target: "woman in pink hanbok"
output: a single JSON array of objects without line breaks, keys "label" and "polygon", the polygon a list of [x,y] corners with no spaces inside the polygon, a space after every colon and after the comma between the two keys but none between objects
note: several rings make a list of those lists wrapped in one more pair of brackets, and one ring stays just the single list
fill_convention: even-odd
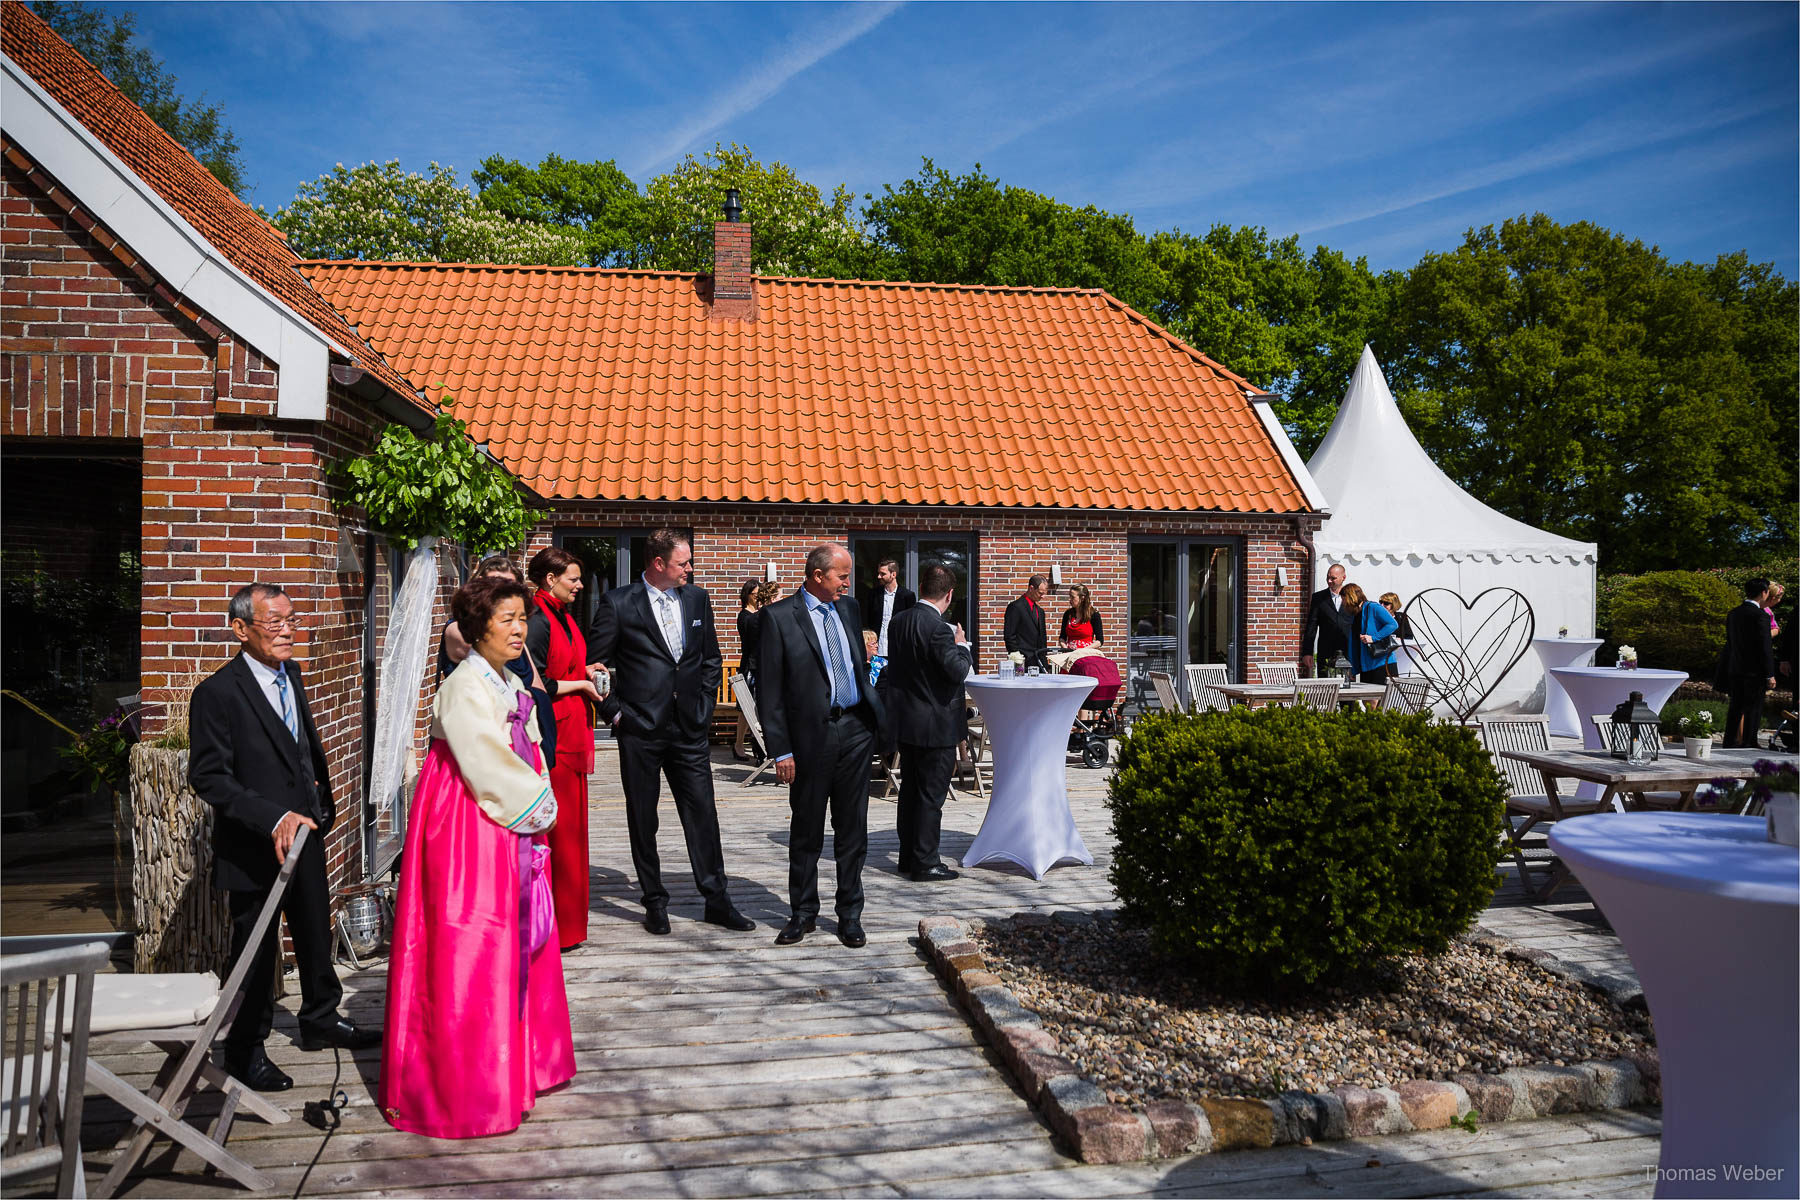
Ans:
[{"label": "woman in pink hanbok", "polygon": [[510,1132],[534,1105],[537,1093],[568,1081],[575,1072],[571,1029],[548,877],[547,831],[556,820],[556,804],[542,758],[531,695],[506,666],[523,652],[529,598],[525,587],[507,577],[475,577],[453,596],[452,613],[474,650],[443,682],[435,701],[430,749],[418,779],[405,840],[392,950],[379,1103],[386,1119],[397,1128],[434,1137],[463,1138]]}]

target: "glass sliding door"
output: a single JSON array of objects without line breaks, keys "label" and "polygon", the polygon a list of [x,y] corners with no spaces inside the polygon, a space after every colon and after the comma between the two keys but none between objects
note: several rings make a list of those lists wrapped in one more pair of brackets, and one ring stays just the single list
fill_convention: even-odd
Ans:
[{"label": "glass sliding door", "polygon": [[1174,542],[1134,542],[1130,547],[1128,622],[1128,684],[1131,697],[1142,710],[1158,705],[1148,674],[1153,671],[1168,672],[1180,687],[1180,672],[1176,670],[1179,624],[1175,615],[1181,610],[1178,592],[1180,545]]},{"label": "glass sliding door", "polygon": [[950,568],[955,581],[952,606],[946,615],[948,620],[962,625],[973,649],[977,645],[976,602],[971,583],[975,576],[975,538],[970,535],[880,533],[853,535],[848,541],[854,560],[854,592],[860,602],[878,587],[876,579],[879,563],[891,558],[898,564],[900,585],[917,592],[920,573],[924,567],[935,564]]},{"label": "glass sliding door", "polygon": [[[571,610],[584,632],[590,625],[598,597],[615,587],[625,586],[639,579],[647,564],[646,548],[649,535],[647,530],[621,532],[566,529],[555,532],[554,543],[582,563],[584,587]],[[736,613],[737,581],[729,581],[729,611]],[[722,601],[715,594],[715,613]],[[692,529],[684,531],[692,545]]]},{"label": "glass sliding door", "polygon": [[1128,658],[1131,695],[1143,709],[1157,706],[1148,676],[1151,671],[1168,671],[1180,695],[1187,695],[1184,663],[1214,663],[1226,665],[1233,680],[1243,679],[1242,634],[1241,543],[1235,539],[1133,541],[1130,548]]},{"label": "glass sliding door", "polygon": [[1188,663],[1226,665],[1234,678],[1242,678],[1237,656],[1237,628],[1238,598],[1236,545],[1226,543],[1190,543],[1187,548],[1187,593],[1183,604],[1186,615],[1186,644],[1184,661]]}]

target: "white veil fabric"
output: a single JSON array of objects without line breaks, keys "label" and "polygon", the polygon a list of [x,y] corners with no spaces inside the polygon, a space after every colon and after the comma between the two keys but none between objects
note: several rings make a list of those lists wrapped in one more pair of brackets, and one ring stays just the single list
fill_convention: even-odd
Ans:
[{"label": "white veil fabric", "polygon": [[388,814],[403,784],[414,741],[429,647],[438,575],[437,538],[425,537],[405,558],[404,575],[391,609],[378,672],[375,733],[369,798],[380,815]]}]

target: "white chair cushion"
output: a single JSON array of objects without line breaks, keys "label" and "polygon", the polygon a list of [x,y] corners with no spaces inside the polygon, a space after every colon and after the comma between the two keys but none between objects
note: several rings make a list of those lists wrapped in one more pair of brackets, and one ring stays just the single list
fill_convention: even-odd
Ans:
[{"label": "white chair cushion", "polygon": [[214,972],[158,974],[120,974],[95,977],[90,1032],[95,1034],[183,1026],[205,1022],[219,1000],[220,983]]}]

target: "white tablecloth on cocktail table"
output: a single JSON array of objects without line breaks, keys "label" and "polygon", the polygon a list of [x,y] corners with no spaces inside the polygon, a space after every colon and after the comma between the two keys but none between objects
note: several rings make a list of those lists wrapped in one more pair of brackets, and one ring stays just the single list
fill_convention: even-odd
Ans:
[{"label": "white tablecloth on cocktail table", "polygon": [[1544,712],[1549,722],[1549,730],[1554,736],[1581,737],[1583,720],[1576,710],[1562,684],[1551,671],[1556,668],[1584,665],[1602,643],[1602,639],[1582,638],[1543,637],[1533,639],[1532,645],[1545,669],[1546,690]]},{"label": "white tablecloth on cocktail table", "polygon": [[985,721],[992,771],[987,810],[980,830],[960,862],[968,868],[990,859],[1002,859],[1018,864],[1040,879],[1054,865],[1068,860],[1091,866],[1094,860],[1075,827],[1066,792],[1066,764],[1068,741],[1074,718],[1096,681],[1089,676],[1047,675],[1000,680],[991,675],[969,676],[965,685]]},{"label": "white tablecloth on cocktail table", "polygon": [[1800,858],[1793,848],[1767,842],[1764,819],[1693,813],[1604,813],[1557,822],[1548,835],[1551,847],[1586,888],[1620,938],[1638,974],[1656,1031],[1660,1062],[1663,1119],[1658,1196],[1794,1196],[1800,1177],[1800,1149],[1793,1126],[1800,1107],[1800,954]]}]

